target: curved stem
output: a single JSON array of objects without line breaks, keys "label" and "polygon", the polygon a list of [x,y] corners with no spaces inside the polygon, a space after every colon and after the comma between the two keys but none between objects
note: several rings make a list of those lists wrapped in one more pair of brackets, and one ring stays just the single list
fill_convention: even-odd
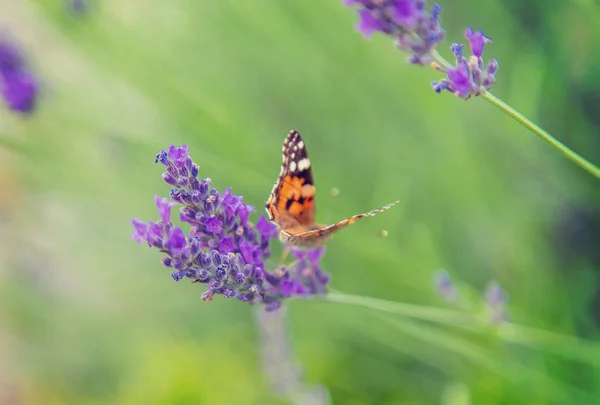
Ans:
[{"label": "curved stem", "polygon": [[444,68],[451,68],[454,66],[444,58],[435,50],[434,50],[430,53],[435,62],[436,62],[441,66]]},{"label": "curved stem", "polygon": [[472,332],[491,333],[503,341],[540,350],[544,350],[590,363],[596,367],[600,368],[600,345],[594,342],[588,341],[572,336],[546,330],[508,322],[497,325],[493,325],[481,317],[471,313],[454,310],[410,304],[369,297],[346,294],[336,291],[330,290],[327,294],[308,297],[315,300],[351,305],[370,309],[397,316],[415,319],[458,327]]},{"label": "curved stem", "polygon": [[[509,105],[489,92],[486,92],[479,95],[484,99],[492,104],[510,116],[560,152],[567,158],[600,180],[600,168],[590,162],[566,146],[540,127],[521,114]],[[445,68],[450,68],[453,66],[436,51],[432,51],[431,54],[433,59],[441,66]]]},{"label": "curved stem", "polygon": [[359,306],[406,317],[428,321],[454,325],[459,325],[471,327],[476,326],[481,324],[480,320],[474,315],[460,311],[456,311],[433,307],[429,307],[385,300],[363,296],[359,296],[330,291],[326,295],[313,297],[316,299],[326,301]]}]

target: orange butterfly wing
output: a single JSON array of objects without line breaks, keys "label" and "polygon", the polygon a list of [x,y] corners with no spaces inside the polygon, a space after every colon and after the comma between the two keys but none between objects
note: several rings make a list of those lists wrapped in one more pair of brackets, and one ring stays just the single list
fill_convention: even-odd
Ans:
[{"label": "orange butterfly wing", "polygon": [[316,214],[315,205],[315,188],[311,169],[311,165],[306,148],[300,134],[293,129],[288,134],[284,142],[282,150],[282,164],[280,173],[267,201],[266,208],[270,220],[278,224],[281,229],[286,229],[301,226],[313,226]]}]

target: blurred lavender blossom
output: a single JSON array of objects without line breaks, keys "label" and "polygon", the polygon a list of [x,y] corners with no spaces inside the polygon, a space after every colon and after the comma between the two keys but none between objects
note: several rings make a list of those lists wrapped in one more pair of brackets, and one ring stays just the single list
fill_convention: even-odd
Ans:
[{"label": "blurred lavender blossom", "polygon": [[[256,209],[244,202],[242,196],[234,195],[229,187],[222,193],[211,187],[211,180],[207,178],[199,179],[199,167],[189,156],[187,145],[179,147],[171,145],[167,151],[161,150],[156,157],[156,161],[164,165],[163,181],[173,187],[168,198],[154,197],[161,220],[145,222],[136,219],[132,220],[135,231],[132,237],[138,243],[144,242],[166,254],[162,261],[163,265],[173,269],[172,277],[176,282],[186,277],[197,283],[206,284],[208,289],[202,296],[203,300],[210,301],[214,295],[221,295],[244,302],[265,304],[267,310],[274,310],[280,307],[284,298],[324,293],[329,277],[323,273],[319,265],[322,249],[306,253],[295,253],[297,260],[291,268],[281,267],[271,273],[266,270],[264,262],[270,255],[270,241],[277,238],[276,227],[261,214],[256,226],[249,221],[249,214]],[[179,210],[180,220],[189,225],[190,229],[187,234],[171,221],[171,208],[176,205],[183,205]]]},{"label": "blurred lavender blossom", "polygon": [[448,272],[444,269],[439,269],[436,273],[434,277],[434,286],[436,290],[446,301],[451,302],[456,302],[459,294],[456,286],[452,280]]},{"label": "blurred lavender blossom", "polygon": [[426,0],[343,0],[345,5],[353,7],[358,5],[357,10],[359,21],[356,27],[366,38],[370,38],[373,32],[379,31],[396,39],[396,46],[401,50],[410,54],[408,59],[411,64],[428,65],[432,60],[431,53],[445,37],[445,32],[441,27],[440,22],[441,6],[434,4],[428,13],[426,9]]},{"label": "blurred lavender blossom", "polygon": [[34,110],[38,92],[38,85],[35,76],[25,68],[22,54],[13,41],[6,38],[0,38],[0,90],[3,99],[8,108],[17,113],[28,114]]},{"label": "blurred lavender blossom", "polygon": [[[473,32],[471,28],[466,28],[465,35],[470,45],[472,55],[468,60],[463,54],[463,45],[455,43],[451,47],[456,59],[456,65],[452,68],[435,50],[445,37],[445,32],[441,26],[440,17],[442,9],[440,5],[434,4],[428,13],[426,9],[426,0],[343,0],[344,4],[351,7],[357,6],[359,21],[356,27],[365,37],[370,38],[373,32],[381,32],[396,39],[396,44],[399,49],[410,54],[409,63],[424,65],[431,64],[438,70],[446,73],[446,78],[432,83],[433,90],[439,93],[446,90],[462,98],[467,99],[473,95],[477,96],[491,89],[495,82],[495,75],[498,68],[498,60],[492,59],[486,66],[482,57],[483,50],[486,43],[492,42],[490,38],[484,35],[482,31]],[[439,65],[443,61],[444,66]]]},{"label": "blurred lavender blossom", "polygon": [[484,295],[485,301],[492,314],[492,323],[498,324],[508,321],[508,311],[506,307],[508,300],[508,298],[505,292],[499,284],[495,281],[490,281],[486,287]]},{"label": "blurred lavender blossom", "polygon": [[88,11],[89,6],[88,1],[89,0],[68,0],[67,4],[70,10],[76,13],[78,13],[82,14]]}]

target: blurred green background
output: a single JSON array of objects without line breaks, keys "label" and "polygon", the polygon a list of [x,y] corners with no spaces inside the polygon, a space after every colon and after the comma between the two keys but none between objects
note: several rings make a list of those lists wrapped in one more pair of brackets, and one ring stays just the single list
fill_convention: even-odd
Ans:
[{"label": "blurred green background", "polygon": [[[299,404],[272,389],[261,365],[263,351],[254,308],[220,297],[208,304],[199,299],[204,287],[174,280],[159,262],[161,254],[132,242],[130,218],[157,219],[152,197],[169,193],[154,154],[171,143],[189,145],[192,157],[219,190],[230,186],[260,211],[279,171],[281,143],[289,129],[299,129],[308,145],[318,190],[318,217],[321,222],[333,221],[401,199],[399,207],[349,228],[330,241],[323,265],[333,276],[331,287],[344,292],[430,306],[448,306],[431,285],[435,269],[446,268],[461,288],[461,306],[477,312],[482,305],[481,294],[487,281],[496,279],[509,294],[511,321],[578,338],[548,347],[538,343],[509,344],[491,334],[470,334],[456,328],[392,318],[358,307],[317,301],[294,301],[285,306],[292,354],[308,387],[326,387],[334,404],[600,404],[600,346],[591,341],[587,357],[579,355],[579,338],[595,341],[600,337],[600,214],[600,183],[483,100],[464,100],[431,92],[430,82],[441,77],[434,70],[408,65],[389,39],[377,34],[369,42],[353,29],[357,15],[338,0],[173,1],[98,0],[78,14],[63,0],[0,0],[0,26],[19,40],[44,90],[36,113],[25,118],[0,109],[0,135],[5,146],[0,154],[0,404]],[[600,164],[600,6],[595,1],[443,1],[442,23],[449,37],[439,51],[450,58],[449,44],[463,39],[465,25],[483,30],[495,40],[483,55],[500,61],[494,93],[592,161]]]}]

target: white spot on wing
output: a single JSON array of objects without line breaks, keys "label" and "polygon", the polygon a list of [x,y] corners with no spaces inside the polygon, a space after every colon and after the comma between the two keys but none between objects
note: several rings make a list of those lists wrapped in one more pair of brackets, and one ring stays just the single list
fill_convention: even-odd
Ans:
[{"label": "white spot on wing", "polygon": [[303,171],[309,168],[310,166],[310,162],[308,158],[304,158],[298,162],[298,169],[299,171]]},{"label": "white spot on wing", "polygon": [[303,149],[304,148],[304,144],[303,141],[300,141],[297,145],[299,149]]},{"label": "white spot on wing", "polygon": [[[296,162],[291,162],[291,164],[289,166],[291,172],[295,172],[297,167],[296,166]],[[302,168],[301,170],[303,170]]]}]

